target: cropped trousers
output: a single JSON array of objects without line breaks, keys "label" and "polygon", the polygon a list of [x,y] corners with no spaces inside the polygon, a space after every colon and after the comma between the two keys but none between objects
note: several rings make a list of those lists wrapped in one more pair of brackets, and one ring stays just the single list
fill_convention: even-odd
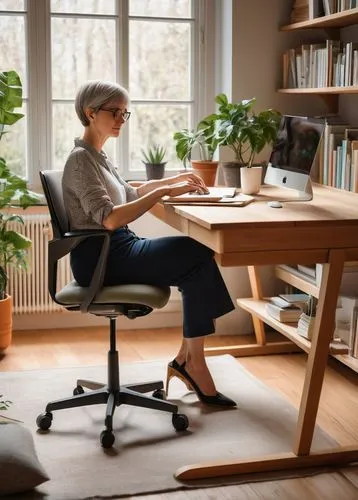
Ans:
[{"label": "cropped trousers", "polygon": [[[116,230],[112,235],[104,282],[106,286],[125,284],[149,284],[159,286],[173,286],[178,288],[182,295],[183,311],[183,334],[185,338],[192,338],[207,335],[215,332],[214,319],[219,317],[233,310],[234,306],[214,258],[214,252],[200,243],[186,236],[176,236],[156,238],[141,238],[126,227]],[[71,253],[71,266],[76,281],[82,286],[88,286],[98,260],[102,244],[102,238],[90,238],[80,243]]]}]

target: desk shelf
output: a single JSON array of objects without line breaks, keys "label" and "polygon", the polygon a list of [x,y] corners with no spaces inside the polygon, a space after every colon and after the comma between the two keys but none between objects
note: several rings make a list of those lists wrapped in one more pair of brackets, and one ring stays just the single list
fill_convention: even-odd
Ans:
[{"label": "desk shelf", "polygon": [[[296,344],[307,353],[310,352],[311,342],[297,333],[297,323],[283,323],[271,317],[266,311],[265,306],[269,300],[260,300],[249,298],[237,299],[237,303],[240,307],[270,326]],[[348,355],[348,347],[338,342],[332,341],[330,345],[330,354],[354,370],[358,372],[358,360]]]}]

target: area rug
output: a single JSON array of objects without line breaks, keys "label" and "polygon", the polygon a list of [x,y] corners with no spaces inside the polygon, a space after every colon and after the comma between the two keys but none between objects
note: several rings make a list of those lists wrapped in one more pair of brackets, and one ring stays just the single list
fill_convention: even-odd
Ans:
[{"label": "area rug", "polygon": [[[169,398],[179,403],[181,413],[185,413],[190,421],[190,428],[183,433],[176,433],[172,426],[170,414],[134,407],[122,406],[116,409],[114,424],[116,438],[113,449],[105,450],[99,445],[99,434],[103,428],[104,406],[93,406],[54,412],[54,419],[49,433],[36,432],[35,416],[44,411],[46,402],[71,394],[77,377],[101,381],[106,379],[106,367],[83,367],[9,373],[0,374],[0,392],[14,402],[7,415],[21,420],[32,432],[39,458],[51,479],[36,489],[37,494],[13,496],[13,500],[21,499],[74,500],[93,498],[118,498],[132,495],[177,490],[189,486],[175,480],[173,474],[179,467],[192,463],[239,458],[291,451],[297,420],[297,411],[289,402],[266,386],[242,367],[236,359],[228,355],[207,358],[210,368],[219,390],[238,402],[238,408],[225,410],[211,408],[200,405],[194,393],[188,393],[184,385],[178,379],[171,379]],[[138,382],[165,378],[166,360],[121,366],[121,383]],[[317,427],[314,438],[313,450],[323,449],[336,445],[335,441]],[[229,484],[247,482],[249,478],[237,477],[190,483],[190,487]],[[304,473],[295,471],[289,477],[297,477]],[[281,473],[273,477],[287,477]],[[261,479],[268,479],[267,473]]]}]

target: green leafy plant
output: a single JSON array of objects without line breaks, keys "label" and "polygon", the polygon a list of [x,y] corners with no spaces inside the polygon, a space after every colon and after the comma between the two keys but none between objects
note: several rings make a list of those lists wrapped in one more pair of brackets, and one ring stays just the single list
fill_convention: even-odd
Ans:
[{"label": "green leafy plant", "polygon": [[215,126],[213,130],[214,138],[217,143],[222,146],[227,146],[234,152],[235,158],[242,166],[248,167],[252,166],[256,155],[262,151],[265,146],[272,143],[276,137],[281,117],[281,115],[278,111],[271,109],[264,110],[257,114],[252,110],[257,100],[253,98],[236,103],[230,103],[226,95],[222,93],[216,96],[215,101],[218,105],[218,112],[206,118],[209,123],[214,122]]},{"label": "green leafy plant", "polygon": [[[10,228],[9,223],[17,222],[23,224],[23,219],[18,215],[11,214],[10,210],[13,205],[23,208],[27,208],[30,205],[38,202],[39,196],[27,189],[27,184],[26,180],[17,175],[13,174],[8,167],[4,158],[0,157],[0,300],[5,299],[8,280],[7,269],[8,265],[13,265],[20,268],[26,268],[26,259],[27,251],[31,245],[31,241],[27,237]],[[8,132],[7,127],[12,125],[22,118],[23,114],[13,111],[22,106],[22,88],[21,81],[18,74],[14,71],[7,72],[0,72],[0,140]]]},{"label": "green leafy plant", "polygon": [[176,144],[176,151],[177,157],[183,162],[185,169],[187,166],[187,162],[191,160],[193,148],[196,146],[199,152],[200,160],[207,161],[213,161],[213,156],[219,144],[221,139],[214,134],[215,128],[215,122],[214,115],[210,115],[201,120],[195,129],[183,129],[174,133],[173,137]]},{"label": "green leafy plant", "polygon": [[141,149],[143,159],[142,160],[143,164],[159,165],[163,163],[167,163],[165,161],[166,149],[165,147],[157,144],[153,144],[153,145],[148,146],[147,150]]}]

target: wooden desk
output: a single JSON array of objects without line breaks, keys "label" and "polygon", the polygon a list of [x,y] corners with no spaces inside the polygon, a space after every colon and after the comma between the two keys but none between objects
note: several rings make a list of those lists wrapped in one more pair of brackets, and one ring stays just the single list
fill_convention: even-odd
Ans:
[{"label": "wooden desk", "polygon": [[[226,207],[178,206],[158,204],[151,210],[154,215],[183,233],[201,242],[215,251],[219,263],[223,266],[248,266],[249,276],[254,298],[261,298],[262,292],[257,266],[270,264],[325,263],[320,290],[314,334],[308,356],[306,373],[292,453],[258,457],[254,459],[187,465],[176,471],[176,478],[185,480],[267,471],[281,470],[358,461],[358,445],[343,447],[316,452],[310,452],[331,337],[334,330],[336,305],[344,262],[358,260],[358,195],[326,187],[315,185],[313,202],[288,202],[280,209],[271,208],[265,203],[269,200],[294,198],[294,193],[269,187],[263,187],[256,201],[244,207]],[[262,321],[256,318],[254,325],[257,344],[222,350],[210,350],[208,354],[228,352],[236,356],[293,351],[288,342],[267,344]]]}]

